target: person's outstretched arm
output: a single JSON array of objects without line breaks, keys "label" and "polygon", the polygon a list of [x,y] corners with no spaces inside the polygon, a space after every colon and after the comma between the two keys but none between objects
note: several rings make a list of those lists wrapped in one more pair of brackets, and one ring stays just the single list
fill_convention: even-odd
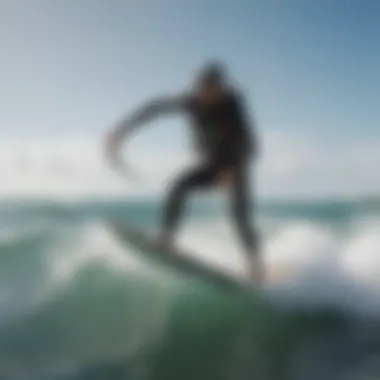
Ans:
[{"label": "person's outstretched arm", "polygon": [[106,146],[107,153],[112,156],[117,154],[117,152],[127,135],[128,135],[137,128],[145,124],[153,119],[168,113],[180,112],[185,110],[187,105],[187,98],[184,96],[173,96],[171,97],[168,96],[164,97],[160,97],[153,100],[138,108],[136,111],[124,118],[113,127],[107,137]]}]

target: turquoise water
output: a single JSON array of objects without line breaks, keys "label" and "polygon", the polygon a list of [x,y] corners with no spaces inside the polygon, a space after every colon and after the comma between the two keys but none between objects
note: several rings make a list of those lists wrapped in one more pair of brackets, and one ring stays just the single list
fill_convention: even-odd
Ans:
[{"label": "turquoise water", "polygon": [[[139,225],[154,229],[159,219],[159,203],[152,201],[104,201],[100,202],[24,201],[7,200],[0,203],[0,379],[146,379],[150,380],[191,379],[309,379],[375,379],[380,377],[380,295],[379,291],[380,257],[380,207],[377,203],[339,202],[263,202],[258,209],[260,227],[264,238],[268,269],[283,268],[285,276],[272,284],[260,297],[252,298],[219,290],[206,283],[145,261],[135,252],[121,244],[106,227],[105,220],[112,218],[134,220]],[[192,247],[209,261],[219,263],[226,270],[241,272],[244,267],[233,231],[228,223],[228,215],[222,204],[204,201],[190,203],[188,218],[179,237],[181,244]]]}]

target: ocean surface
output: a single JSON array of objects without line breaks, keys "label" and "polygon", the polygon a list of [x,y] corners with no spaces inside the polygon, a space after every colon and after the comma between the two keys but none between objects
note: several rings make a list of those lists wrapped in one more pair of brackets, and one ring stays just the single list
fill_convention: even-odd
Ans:
[{"label": "ocean surface", "polygon": [[[66,380],[210,380],[281,379],[308,380],[374,380],[380,378],[380,203],[339,201],[291,201],[261,202],[257,208],[257,222],[263,237],[265,257],[270,283],[259,295],[250,297],[219,289],[211,284],[148,261],[119,241],[107,227],[107,219],[124,219],[153,230],[159,221],[160,203],[154,200],[66,201],[8,200],[0,201],[0,379]],[[199,259],[235,275],[243,275],[245,263],[224,203],[199,200],[189,202],[189,214],[181,229],[179,245],[193,249]]]}]

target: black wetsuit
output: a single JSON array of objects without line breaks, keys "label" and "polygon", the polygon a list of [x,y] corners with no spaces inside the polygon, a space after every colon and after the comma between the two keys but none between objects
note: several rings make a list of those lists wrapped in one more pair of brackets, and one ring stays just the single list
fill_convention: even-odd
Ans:
[{"label": "black wetsuit", "polygon": [[226,169],[234,169],[235,179],[231,186],[231,212],[245,248],[248,254],[253,254],[258,251],[258,239],[250,219],[252,202],[251,198],[249,168],[251,153],[255,154],[255,136],[250,129],[250,126],[241,95],[229,90],[221,100],[211,105],[203,105],[192,95],[175,98],[161,98],[157,99],[141,110],[129,122],[131,127],[161,113],[177,111],[186,113],[192,124],[202,160],[200,164],[182,174],[175,182],[170,190],[164,208],[162,226],[165,234],[172,235],[176,232],[185,203],[188,194],[194,190],[210,187],[214,185],[218,175]]}]

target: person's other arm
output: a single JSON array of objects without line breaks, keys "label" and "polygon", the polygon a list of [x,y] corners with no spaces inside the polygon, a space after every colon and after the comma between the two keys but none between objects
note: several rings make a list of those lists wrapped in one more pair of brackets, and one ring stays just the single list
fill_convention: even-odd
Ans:
[{"label": "person's other arm", "polygon": [[235,108],[239,126],[241,128],[244,141],[248,144],[247,147],[252,155],[255,157],[258,157],[260,148],[257,135],[257,126],[256,121],[254,117],[251,112],[249,112],[244,95],[237,93],[234,98],[234,104]]},{"label": "person's other arm", "polygon": [[167,114],[184,111],[186,107],[186,98],[182,96],[163,96],[152,100],[141,106],[132,113],[128,115],[119,122],[116,125],[112,130],[117,138],[124,138],[128,134],[137,128],[158,117]]}]

